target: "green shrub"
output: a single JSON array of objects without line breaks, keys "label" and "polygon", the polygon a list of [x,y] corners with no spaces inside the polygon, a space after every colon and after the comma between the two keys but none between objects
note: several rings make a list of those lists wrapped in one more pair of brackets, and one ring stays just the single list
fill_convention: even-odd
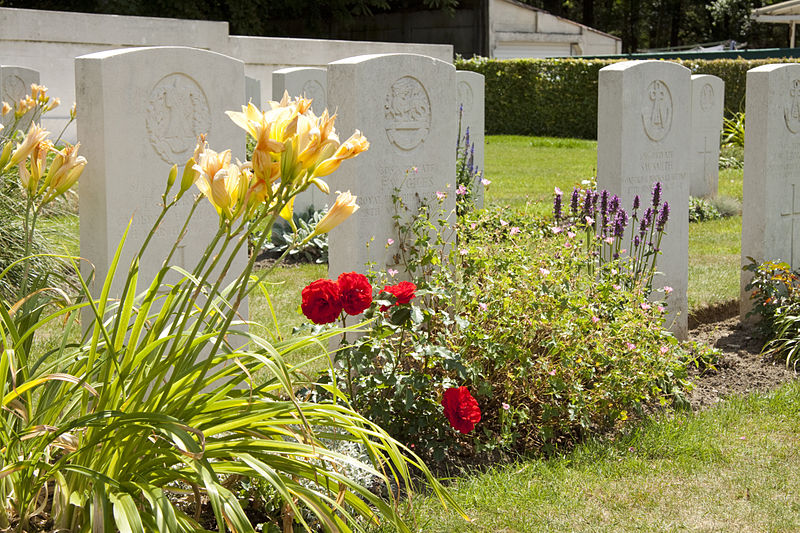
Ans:
[{"label": "green shrub", "polygon": [[753,301],[753,307],[748,316],[754,316],[758,318],[757,324],[762,335],[766,341],[764,349],[770,355],[784,359],[787,366],[797,367],[800,362],[800,271],[792,271],[788,263],[768,261],[759,264],[750,258],[751,262],[743,269],[753,273],[753,278],[746,287],[746,291],[752,291],[750,296]]},{"label": "green shrub", "polygon": [[699,222],[723,218],[720,212],[712,202],[706,199],[690,196],[689,201],[689,222]]},{"label": "green shrub", "polygon": [[[665,307],[648,299],[650,275],[613,257],[612,246],[589,230],[560,221],[564,226],[531,215],[529,206],[521,210],[499,209],[476,211],[458,220],[456,245],[442,246],[443,216],[434,204],[398,227],[398,238],[405,253],[402,262],[417,288],[416,298],[405,306],[395,306],[381,294],[366,315],[373,320],[366,334],[345,345],[337,355],[339,381],[349,382],[352,403],[418,453],[439,462],[491,452],[550,451],[567,447],[586,434],[611,427],[649,406],[681,401],[687,362],[675,339],[661,329]],[[483,417],[469,436],[451,429],[440,405],[445,390],[465,385],[478,402]],[[392,279],[392,273],[376,272],[372,284],[378,287]],[[650,266],[651,256],[643,252],[637,264]]]},{"label": "green shrub", "polygon": [[[621,60],[582,59],[576,58],[524,59],[503,60],[482,58],[456,59],[455,65],[458,69],[475,71],[485,76],[486,133],[491,134],[510,134],[567,137],[596,139],[598,74],[600,69]],[[710,74],[720,77],[725,83],[725,109],[729,117],[745,108],[746,71],[758,66],[775,63],[794,62],[798,59],[774,59],[753,60],[737,59],[696,60],[673,60],[689,69],[692,74]]]}]

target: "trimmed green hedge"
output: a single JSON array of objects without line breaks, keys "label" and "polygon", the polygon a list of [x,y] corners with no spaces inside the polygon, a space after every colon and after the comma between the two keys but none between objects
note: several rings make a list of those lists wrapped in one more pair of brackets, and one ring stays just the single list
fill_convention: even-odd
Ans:
[{"label": "trimmed green hedge", "polygon": [[[599,69],[621,60],[609,60],[565,58],[499,60],[480,58],[455,60],[457,69],[475,71],[485,76],[486,88],[485,96],[486,134],[514,134],[595,139],[597,127],[597,92]],[[725,80],[725,107],[727,115],[744,109],[745,101],[746,71],[765,64],[799,61],[795,59],[775,59],[752,60],[736,59],[701,60],[673,60],[688,68],[695,74],[713,74]]]}]

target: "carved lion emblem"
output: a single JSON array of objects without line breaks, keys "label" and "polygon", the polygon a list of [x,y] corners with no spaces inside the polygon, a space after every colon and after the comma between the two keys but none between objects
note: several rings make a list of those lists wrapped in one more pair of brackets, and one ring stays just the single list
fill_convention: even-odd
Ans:
[{"label": "carved lion emblem", "polygon": [[404,76],[393,83],[386,97],[385,110],[386,131],[391,143],[401,150],[409,151],[415,148],[424,141],[430,130],[431,120],[431,105],[427,92],[419,80],[410,76]]}]

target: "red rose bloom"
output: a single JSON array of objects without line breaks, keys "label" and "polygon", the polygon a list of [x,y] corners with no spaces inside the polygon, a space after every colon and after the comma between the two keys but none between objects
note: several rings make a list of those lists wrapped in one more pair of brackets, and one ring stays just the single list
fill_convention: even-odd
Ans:
[{"label": "red rose bloom", "polygon": [[302,290],[302,301],[301,308],[304,315],[313,322],[317,324],[324,324],[334,322],[340,314],[342,310],[342,304],[339,293],[339,287],[337,283],[331,280],[325,279],[320,279],[311,283]]},{"label": "red rose bloom", "polygon": [[466,387],[448,388],[444,393],[443,398],[441,403],[444,407],[444,413],[450,423],[455,429],[464,434],[469,433],[481,419],[481,413],[477,402],[471,395]]},{"label": "red rose bloom", "polygon": [[[395,305],[401,305],[409,303],[415,296],[416,285],[414,283],[403,281],[396,285],[388,285],[384,287],[383,291],[393,294],[396,299]],[[385,311],[388,307],[385,306],[381,307],[381,311]]]},{"label": "red rose bloom", "polygon": [[351,315],[357,315],[361,313],[370,306],[372,299],[372,288],[365,275],[354,272],[340,274],[338,278],[338,283],[341,302],[345,312]]}]

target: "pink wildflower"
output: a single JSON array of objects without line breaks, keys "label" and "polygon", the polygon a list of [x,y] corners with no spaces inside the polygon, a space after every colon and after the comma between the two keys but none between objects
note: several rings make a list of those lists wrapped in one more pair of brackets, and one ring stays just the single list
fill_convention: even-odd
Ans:
[{"label": "pink wildflower", "polygon": [[475,230],[477,227],[477,223],[474,222],[470,224],[470,228],[471,230]]},{"label": "pink wildflower", "polygon": [[504,219],[500,219],[500,222],[501,226],[507,226],[508,224],[508,222],[503,220]]},{"label": "pink wildflower", "polygon": [[510,230],[510,235],[512,235],[512,236],[520,233],[520,231],[521,231],[519,227],[512,227]]},{"label": "pink wildflower", "polygon": [[593,323],[596,323],[600,321],[600,319],[596,316],[592,316],[591,319]]},{"label": "pink wildflower", "polygon": [[551,227],[550,229],[552,233],[557,234],[562,232],[562,228],[557,226],[555,227]]},{"label": "pink wildflower", "polygon": [[617,284],[614,284],[613,286],[612,284],[612,288],[617,291],[621,289],[621,286]]},{"label": "pink wildflower", "polygon": [[491,184],[491,181],[487,179],[483,178],[480,181],[481,184],[485,187],[486,187]]},{"label": "pink wildflower", "polygon": [[659,350],[662,355],[665,355],[669,350],[669,349],[666,345],[662,345]]},{"label": "pink wildflower", "polygon": [[446,193],[440,191],[436,191],[436,193],[435,193],[438,199],[441,200],[445,199],[446,195]]},{"label": "pink wildflower", "polygon": [[388,238],[387,241],[387,245],[391,246],[395,242],[392,238]]},{"label": "pink wildflower", "polygon": [[674,289],[673,288],[669,286],[666,286],[663,288],[666,295],[672,294],[670,293],[673,292]]},{"label": "pink wildflower", "polygon": [[591,225],[594,224],[594,220],[592,217],[588,216],[586,216],[585,219],[587,225]]},{"label": "pink wildflower", "polygon": [[577,235],[574,232],[570,231],[568,231],[567,234],[568,238],[573,238]]},{"label": "pink wildflower", "polygon": [[398,274],[398,270],[393,269],[389,268],[387,271],[389,275],[393,277]]},{"label": "pink wildflower", "polygon": [[556,186],[555,188],[554,186],[554,191],[556,195],[562,195],[563,193],[561,189]]},{"label": "pink wildflower", "polygon": [[549,375],[554,376],[556,375],[556,370],[554,369],[549,372]]},{"label": "pink wildflower", "polygon": [[660,304],[657,308],[657,310],[661,313],[663,313],[665,310],[665,308],[661,305]]},{"label": "pink wildflower", "polygon": [[614,241],[613,237],[608,237],[604,239],[604,242],[609,245],[612,245]]},{"label": "pink wildflower", "polygon": [[459,250],[459,253],[463,256],[468,255],[469,252],[468,249],[463,248]]},{"label": "pink wildflower", "polygon": [[550,271],[548,269],[544,268],[540,268],[539,271],[541,275],[545,276],[549,275]]},{"label": "pink wildflower", "polygon": [[482,311],[486,311],[488,309],[488,305],[486,303],[482,302],[480,304],[479,302],[479,307]]},{"label": "pink wildflower", "polygon": [[646,311],[647,310],[651,309],[651,305],[649,303],[645,302],[644,302],[640,304],[641,309]]},{"label": "pink wildflower", "polygon": [[636,349],[636,345],[632,343],[628,342],[626,342],[626,346],[629,351],[632,351]]},{"label": "pink wildflower", "polygon": [[502,404],[502,408],[507,411],[510,409],[510,405],[504,402]]},{"label": "pink wildflower", "polygon": [[465,186],[462,183],[456,190],[456,194],[459,195],[465,195],[467,194],[467,190]]}]

